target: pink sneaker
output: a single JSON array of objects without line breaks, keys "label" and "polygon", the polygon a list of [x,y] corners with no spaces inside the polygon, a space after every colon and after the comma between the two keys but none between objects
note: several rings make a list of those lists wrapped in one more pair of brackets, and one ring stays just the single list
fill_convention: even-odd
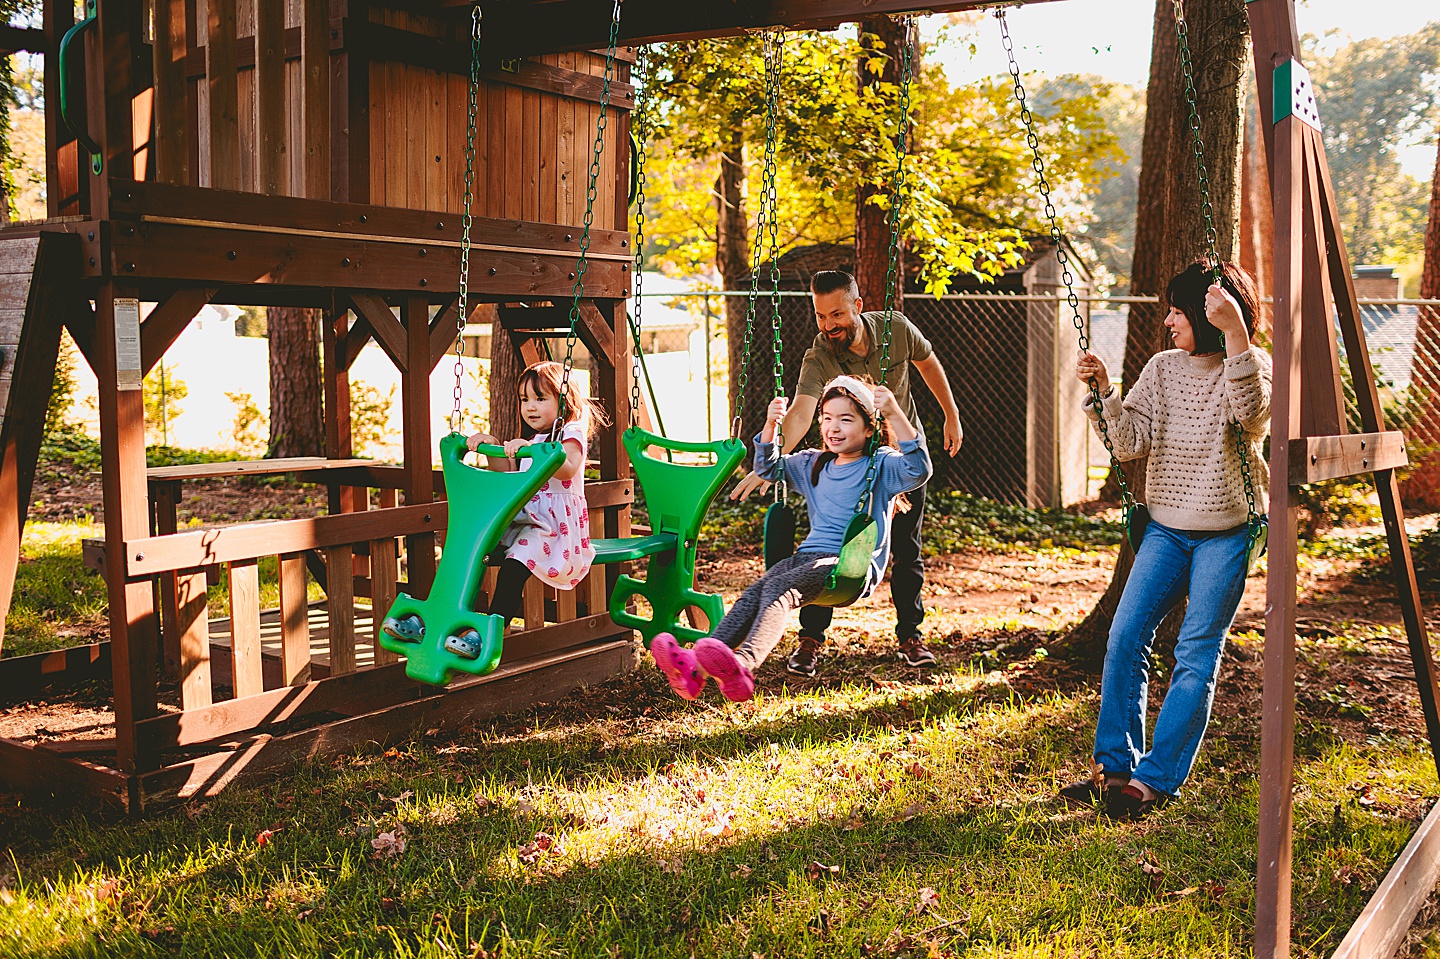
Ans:
[{"label": "pink sneaker", "polygon": [[671,633],[664,632],[657,635],[651,643],[650,650],[656,665],[665,676],[675,693],[682,699],[693,700],[697,698],[704,687],[706,676],[697,663],[694,651],[680,646]]},{"label": "pink sneaker", "polygon": [[745,701],[753,697],[755,682],[752,672],[741,663],[732,648],[715,639],[708,637],[698,640],[693,649],[694,656],[705,673],[714,678],[722,694],[731,701]]}]

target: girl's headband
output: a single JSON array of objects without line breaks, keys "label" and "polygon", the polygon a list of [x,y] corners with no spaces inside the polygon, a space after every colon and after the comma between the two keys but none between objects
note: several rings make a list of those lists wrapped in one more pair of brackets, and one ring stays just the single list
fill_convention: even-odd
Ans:
[{"label": "girl's headband", "polygon": [[839,388],[848,392],[872,419],[875,415],[876,411],[873,389],[855,377],[845,375],[841,375],[834,378],[827,383],[822,394],[827,393],[833,388]]}]

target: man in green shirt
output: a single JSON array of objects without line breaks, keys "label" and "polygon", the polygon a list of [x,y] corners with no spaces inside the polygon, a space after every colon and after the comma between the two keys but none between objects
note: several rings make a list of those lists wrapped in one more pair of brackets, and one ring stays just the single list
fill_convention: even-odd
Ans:
[{"label": "man in green shirt", "polygon": [[[841,374],[866,377],[879,384],[881,377],[884,312],[865,312],[854,277],[842,271],[820,271],[813,275],[810,286],[819,334],[803,359],[795,397],[782,424],[785,452],[792,450],[809,431],[825,383]],[[925,486],[906,494],[912,509],[893,518],[891,592],[896,608],[900,659],[912,666],[934,665],[936,659],[921,640],[919,627],[925,613],[921,597],[924,581],[921,542]],[[903,314],[892,313],[888,374],[885,382],[913,424],[922,428],[910,389],[911,364],[935,396],[945,414],[944,450],[952,456],[959,450],[963,435],[958,411],[942,367],[928,340]],[[830,607],[808,606],[801,608],[800,645],[790,657],[786,668],[799,675],[814,676],[820,648],[833,615]],[[730,499],[744,499],[757,489],[763,493],[770,485],[751,471],[735,488]]]}]

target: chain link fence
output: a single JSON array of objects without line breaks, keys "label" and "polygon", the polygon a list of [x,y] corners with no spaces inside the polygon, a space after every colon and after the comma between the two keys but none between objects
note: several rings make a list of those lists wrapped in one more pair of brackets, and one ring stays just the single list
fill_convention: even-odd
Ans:
[{"label": "chain link fence", "polygon": [[[1080,411],[1085,389],[1072,374],[1078,341],[1069,304],[1054,295],[965,294],[941,296],[908,295],[903,310],[931,343],[946,372],[961,415],[966,440],[954,458],[939,453],[944,418],[935,399],[912,373],[912,390],[936,463],[935,483],[1018,505],[1059,506],[1090,499],[1098,490],[1109,463]],[[1363,324],[1389,427],[1406,431],[1413,463],[1440,449],[1440,301],[1362,300]],[[745,303],[745,292],[656,294],[673,312],[694,317],[694,334],[704,345],[689,352],[690,386],[675,381],[656,392],[676,435],[700,440],[729,434],[733,423],[725,316],[727,300]],[[1123,363],[1130,308],[1154,298],[1082,298],[1079,311],[1094,351],[1119,381]],[[741,413],[740,435],[747,439],[757,433],[772,393],[771,298],[765,293],[757,303],[747,391]],[[794,394],[802,358],[814,341],[816,329],[808,293],[783,290],[780,297],[782,378],[788,393]],[[1349,398],[1352,428],[1359,429],[1353,394]]]}]

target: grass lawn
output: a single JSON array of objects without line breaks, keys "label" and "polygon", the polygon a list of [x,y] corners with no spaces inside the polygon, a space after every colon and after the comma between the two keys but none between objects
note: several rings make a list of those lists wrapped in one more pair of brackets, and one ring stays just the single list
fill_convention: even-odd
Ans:
[{"label": "grass lawn", "polygon": [[[1247,956],[1253,901],[1257,742],[1248,717],[1219,720],[1184,800],[1140,825],[1110,825],[1052,802],[1054,787],[1081,771],[1097,700],[1088,683],[1028,697],[1010,681],[1027,663],[987,670],[976,660],[926,676],[876,657],[855,659],[860,679],[790,691],[771,666],[758,701],[736,706],[712,698],[681,705],[651,668],[559,704],[447,738],[418,736],[408,749],[361,752],[335,764],[310,764],[268,787],[232,790],[216,801],[136,823],[11,808],[2,823],[11,852],[0,866],[0,954],[8,956],[420,956]],[[1298,743],[1295,868],[1296,956],[1321,956],[1333,947],[1440,788],[1426,752],[1395,740],[1351,746],[1323,725],[1304,721]]]}]

